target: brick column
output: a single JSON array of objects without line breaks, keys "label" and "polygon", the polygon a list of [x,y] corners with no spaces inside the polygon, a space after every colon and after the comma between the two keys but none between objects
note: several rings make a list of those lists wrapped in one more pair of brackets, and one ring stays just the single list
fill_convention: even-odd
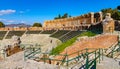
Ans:
[{"label": "brick column", "polygon": [[91,14],[91,23],[94,23],[94,13],[93,12],[89,13]]},{"label": "brick column", "polygon": [[99,12],[100,17],[100,21],[104,20],[103,19],[102,12]]}]

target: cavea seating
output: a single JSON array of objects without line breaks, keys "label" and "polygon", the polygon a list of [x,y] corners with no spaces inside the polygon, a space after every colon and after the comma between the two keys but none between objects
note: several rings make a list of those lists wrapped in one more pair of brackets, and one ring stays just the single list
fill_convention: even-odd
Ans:
[{"label": "cavea seating", "polygon": [[5,35],[7,31],[0,31],[0,40],[2,40]]},{"label": "cavea seating", "polygon": [[42,31],[27,31],[26,34],[38,34]]},{"label": "cavea seating", "polygon": [[6,39],[10,39],[11,37],[15,35],[18,36],[22,36],[23,35],[25,31],[9,31],[9,32],[6,37]]},{"label": "cavea seating", "polygon": [[61,38],[58,38],[63,42],[65,42],[70,39],[76,36],[81,34],[83,32],[81,31],[71,31],[71,32],[67,34]]},{"label": "cavea seating", "polygon": [[51,34],[55,32],[57,30],[45,30],[47,31],[42,31],[41,34]]},{"label": "cavea seating", "polygon": [[54,34],[49,37],[51,37],[58,38],[65,34],[69,32],[68,30],[59,30]]}]

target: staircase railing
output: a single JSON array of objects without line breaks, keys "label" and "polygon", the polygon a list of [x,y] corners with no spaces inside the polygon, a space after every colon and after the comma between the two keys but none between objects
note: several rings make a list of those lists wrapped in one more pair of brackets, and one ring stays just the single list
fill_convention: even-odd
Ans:
[{"label": "staircase railing", "polygon": [[22,47],[24,46],[22,45],[21,44],[22,48],[24,48],[24,58],[25,62],[27,59],[31,59],[32,58],[37,54],[41,52],[41,50],[40,45],[36,44],[33,48],[33,45],[28,45],[28,47],[24,47],[26,46]]},{"label": "staircase railing", "polygon": [[117,52],[120,52],[120,40],[117,45],[115,45],[107,55],[109,57],[114,58],[114,54]]},{"label": "staircase railing", "polygon": [[[79,61],[79,59],[83,57],[85,60],[86,58],[85,69],[89,69],[94,66],[95,69],[96,67],[97,60],[98,60],[100,64],[100,60],[102,59],[100,59],[103,54],[103,49],[96,49],[92,48],[94,49],[90,48],[92,49],[86,49],[75,52],[71,54],[66,54],[68,53],[64,54],[59,54],[55,56],[61,56],[62,59],[52,58],[48,57],[50,56],[49,53],[42,53],[40,54],[47,55],[49,56],[47,57],[38,58],[41,60],[39,61],[43,61],[45,63],[51,63],[55,64],[56,63],[58,65],[63,65],[63,63],[66,67],[67,65],[67,69],[70,65],[71,60],[72,61],[77,61],[75,60]],[[94,58],[92,59],[88,56],[92,54],[93,56],[94,54]],[[76,55],[76,56],[71,58],[72,55]]]}]

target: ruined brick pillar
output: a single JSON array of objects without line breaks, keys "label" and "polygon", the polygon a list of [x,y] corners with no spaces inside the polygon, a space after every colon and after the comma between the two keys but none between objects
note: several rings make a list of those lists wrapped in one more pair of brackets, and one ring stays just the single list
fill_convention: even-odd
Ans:
[{"label": "ruined brick pillar", "polygon": [[103,19],[102,12],[99,12],[100,17],[100,21],[104,20]]},{"label": "ruined brick pillar", "polygon": [[94,13],[93,12],[89,13],[91,14],[91,23],[94,23]]},{"label": "ruined brick pillar", "polygon": [[113,33],[114,31],[115,26],[114,25],[114,20],[111,18],[111,14],[109,13],[107,13],[105,19],[103,21],[103,33]]}]

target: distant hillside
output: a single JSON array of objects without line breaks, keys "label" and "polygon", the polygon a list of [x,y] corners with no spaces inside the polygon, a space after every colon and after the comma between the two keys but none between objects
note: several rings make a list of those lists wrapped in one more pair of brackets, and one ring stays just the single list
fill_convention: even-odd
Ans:
[{"label": "distant hillside", "polygon": [[4,26],[6,27],[30,27],[32,26],[27,24],[21,23],[17,23],[19,24],[10,24]]}]

